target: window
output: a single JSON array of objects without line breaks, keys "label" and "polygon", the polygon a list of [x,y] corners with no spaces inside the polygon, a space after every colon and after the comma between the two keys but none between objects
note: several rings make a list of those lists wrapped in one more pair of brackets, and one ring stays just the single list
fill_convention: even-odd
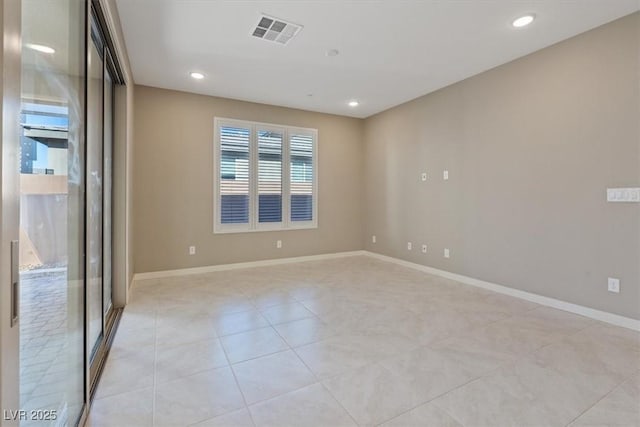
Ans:
[{"label": "window", "polygon": [[235,120],[216,118],[214,122],[215,133],[214,144],[214,233],[221,233],[310,228],[317,227],[316,155],[317,141],[317,130]]},{"label": "window", "polygon": [[313,172],[315,169],[313,163],[313,149],[314,145],[312,136],[306,135],[295,134],[290,136],[290,148],[291,170],[290,177],[291,207],[291,221],[308,221],[312,220],[314,203],[313,198]]}]

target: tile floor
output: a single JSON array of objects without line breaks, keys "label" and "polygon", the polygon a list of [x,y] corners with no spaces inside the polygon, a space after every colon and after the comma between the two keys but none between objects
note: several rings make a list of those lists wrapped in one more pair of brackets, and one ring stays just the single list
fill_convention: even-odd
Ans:
[{"label": "tile floor", "polygon": [[131,302],[125,311],[95,398],[88,426],[335,426],[372,425],[397,426],[551,426],[640,425],[640,334],[572,314],[500,295],[364,256],[142,281],[136,282]]},{"label": "tile floor", "polygon": [[37,270],[22,273],[20,280],[20,291],[21,313],[20,330],[21,404],[28,409],[40,409],[29,403],[43,395],[42,390],[47,389],[46,394],[54,394],[60,390],[50,390],[65,384],[59,384],[56,373],[65,370],[58,356],[63,355],[66,348],[67,315],[66,311],[67,297],[66,271],[46,271],[40,274]]},{"label": "tile floor", "polygon": [[[20,272],[20,408],[27,411],[38,410],[53,410],[70,417],[79,414],[83,396],[82,369],[82,360],[83,340],[80,330],[81,324],[73,323],[80,318],[69,316],[68,309],[69,302],[67,274],[65,269],[43,269]],[[53,425],[57,424],[37,420],[20,422],[21,427]]]}]

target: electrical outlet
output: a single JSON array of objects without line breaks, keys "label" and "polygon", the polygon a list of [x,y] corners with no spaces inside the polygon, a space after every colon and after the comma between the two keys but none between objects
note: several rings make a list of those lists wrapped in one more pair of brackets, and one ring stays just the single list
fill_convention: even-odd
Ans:
[{"label": "electrical outlet", "polygon": [[376,243],[377,239],[376,240],[376,235],[372,235],[372,243]]},{"label": "electrical outlet", "polygon": [[189,246],[189,254],[191,255],[195,255],[196,253],[196,247],[194,246]]},{"label": "electrical outlet", "polygon": [[425,244],[423,244],[421,249],[422,251],[422,253],[427,253],[427,245]]},{"label": "electrical outlet", "polygon": [[445,248],[444,251],[444,257],[446,258],[450,258],[450,250],[447,248]]},{"label": "electrical outlet", "polygon": [[282,248],[282,240],[277,240],[276,243],[276,248],[278,248],[278,249]]},{"label": "electrical outlet", "polygon": [[620,292],[620,280],[616,278],[608,278],[608,290],[609,292],[618,293]]},{"label": "electrical outlet", "polygon": [[444,170],[443,173],[443,180],[448,180],[449,178],[449,172],[448,170]]},{"label": "electrical outlet", "polygon": [[421,181],[426,181],[427,179],[427,173],[425,172],[424,171],[421,175]]},{"label": "electrical outlet", "polygon": [[407,243],[407,248],[408,250],[412,250],[412,243],[410,242]]}]

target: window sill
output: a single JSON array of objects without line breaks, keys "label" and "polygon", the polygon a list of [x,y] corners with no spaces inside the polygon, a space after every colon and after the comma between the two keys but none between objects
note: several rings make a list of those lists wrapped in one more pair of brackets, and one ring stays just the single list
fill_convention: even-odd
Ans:
[{"label": "window sill", "polygon": [[300,230],[316,229],[318,228],[317,224],[312,224],[308,225],[304,225],[284,227],[267,227],[254,229],[248,230],[250,229],[230,228],[214,228],[213,234],[239,234],[244,233],[267,232],[280,232]]}]

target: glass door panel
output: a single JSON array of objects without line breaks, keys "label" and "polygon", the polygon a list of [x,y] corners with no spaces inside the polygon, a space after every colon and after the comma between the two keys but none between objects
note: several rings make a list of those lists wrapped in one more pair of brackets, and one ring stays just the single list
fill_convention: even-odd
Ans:
[{"label": "glass door panel", "polygon": [[103,148],[103,78],[104,62],[102,56],[102,49],[98,47],[93,39],[89,41],[88,58],[87,97],[87,213],[86,222],[87,237],[86,241],[87,265],[88,317],[89,326],[88,347],[92,359],[103,338],[103,201],[103,169],[104,165]]},{"label": "glass door panel", "polygon": [[[20,407],[31,415],[30,410],[49,411],[49,421],[37,425],[76,425],[85,405],[85,316],[84,291],[85,145],[84,134],[85,2],[62,0],[22,0],[22,80],[20,184],[21,189],[20,248],[21,309],[20,332]],[[22,426],[39,421],[27,418],[21,421]]]},{"label": "glass door panel", "polygon": [[104,324],[107,325],[107,321],[112,307],[112,206],[113,162],[113,96],[114,92],[113,87],[113,80],[109,71],[108,67],[105,67],[104,74],[104,185],[104,208],[103,233],[104,237],[103,252],[103,308]]}]

